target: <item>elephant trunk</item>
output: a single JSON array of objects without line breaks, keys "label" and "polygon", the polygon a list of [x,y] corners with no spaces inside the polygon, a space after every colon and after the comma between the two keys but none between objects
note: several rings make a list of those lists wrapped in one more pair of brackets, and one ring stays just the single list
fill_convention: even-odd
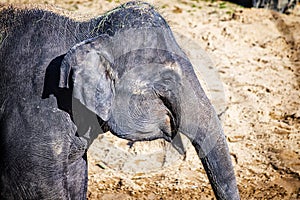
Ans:
[{"label": "elephant trunk", "polygon": [[[229,151],[223,131],[220,122],[214,109],[197,80],[196,76],[191,68],[187,68],[183,71],[180,101],[180,110],[181,116],[179,130],[181,132],[189,138],[195,148],[200,159],[204,167],[217,199],[228,199],[233,200],[240,199]],[[184,66],[186,63],[180,66]]]},{"label": "elephant trunk", "polygon": [[[205,156],[200,159],[203,165],[208,177],[211,184],[214,192],[217,199],[232,199],[230,200],[240,199],[237,187],[236,182],[235,176],[231,161],[230,156],[228,152],[228,148],[224,137],[220,137],[216,144],[210,152]],[[197,150],[197,147],[194,143],[194,145]]]}]

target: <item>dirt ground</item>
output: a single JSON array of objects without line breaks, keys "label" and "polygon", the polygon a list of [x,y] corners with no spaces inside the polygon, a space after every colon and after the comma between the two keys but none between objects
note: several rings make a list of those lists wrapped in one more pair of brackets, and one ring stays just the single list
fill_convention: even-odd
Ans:
[{"label": "dirt ground", "polygon": [[[223,84],[224,95],[219,102],[214,103],[218,111],[223,113],[221,118],[228,142],[236,174],[240,194],[242,199],[267,199],[290,200],[300,199],[300,4],[288,15],[261,9],[246,9],[227,2],[217,1],[179,0],[169,1],[165,0],[147,1],[156,6],[159,11],[167,20],[178,38],[183,37],[179,42],[187,52],[192,49],[192,57],[203,51],[199,47],[205,50],[210,59],[215,70],[212,76]],[[89,150],[89,179],[88,198],[105,200],[144,199],[214,199],[213,193],[199,159],[190,144],[186,143],[188,151],[185,160],[180,156],[165,142],[141,143],[132,148],[128,147],[127,142],[116,138],[107,132],[98,138]],[[20,0],[4,1],[0,0],[1,3],[32,3],[53,4],[68,10],[74,14],[89,17],[97,16],[125,1],[68,0],[30,1]],[[144,162],[144,166],[135,171],[128,163],[141,167],[138,162]],[[164,150],[158,155],[152,149],[158,147]],[[209,89],[213,94],[213,88],[207,83]],[[203,77],[209,83],[209,78]],[[205,71],[202,76],[206,75]]]}]

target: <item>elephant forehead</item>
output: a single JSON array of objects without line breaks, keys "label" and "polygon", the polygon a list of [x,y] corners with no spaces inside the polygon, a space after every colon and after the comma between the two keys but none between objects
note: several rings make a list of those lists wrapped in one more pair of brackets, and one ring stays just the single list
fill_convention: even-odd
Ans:
[{"label": "elephant forehead", "polygon": [[130,52],[146,49],[150,49],[161,50],[174,53],[181,56],[181,57],[185,57],[185,55],[181,49],[177,44],[169,27],[163,26],[159,27],[149,27],[133,28],[119,31],[112,37],[109,39],[111,51],[115,58],[117,58]]},{"label": "elephant forehead", "polygon": [[173,70],[179,74],[182,74],[181,68],[182,67],[178,64],[180,59],[185,59],[179,55],[175,54],[170,51],[154,48],[144,48],[146,49],[141,49],[133,50],[116,58],[115,59],[113,68],[114,67],[115,71],[117,71],[119,77],[122,77],[124,73],[128,72],[129,71],[133,69],[131,68],[140,68],[140,70],[148,70],[149,68],[156,71],[160,68],[168,68],[172,70]]},{"label": "elephant forehead", "polygon": [[176,85],[180,84],[181,80],[181,69],[174,63],[168,63],[162,64],[145,64],[140,66],[136,66],[123,74],[123,76],[118,79],[116,83],[116,93],[119,93],[123,95],[139,94],[142,94],[148,91],[153,89],[155,85],[163,85],[169,88],[176,87]]}]

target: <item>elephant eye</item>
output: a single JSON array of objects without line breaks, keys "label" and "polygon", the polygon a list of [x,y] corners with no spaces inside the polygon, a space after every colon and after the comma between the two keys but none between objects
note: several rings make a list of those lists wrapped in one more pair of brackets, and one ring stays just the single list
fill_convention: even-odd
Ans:
[{"label": "elephant eye", "polygon": [[169,78],[170,79],[164,79],[163,82],[165,85],[171,85],[173,82],[173,80]]},{"label": "elephant eye", "polygon": [[172,82],[175,82],[180,81],[180,77],[178,73],[176,71],[168,69],[168,70],[163,71],[160,75],[162,80],[168,80]]},{"label": "elephant eye", "polygon": [[154,91],[165,91],[163,92],[167,91],[167,88],[165,84],[158,83],[154,83],[153,85]]}]

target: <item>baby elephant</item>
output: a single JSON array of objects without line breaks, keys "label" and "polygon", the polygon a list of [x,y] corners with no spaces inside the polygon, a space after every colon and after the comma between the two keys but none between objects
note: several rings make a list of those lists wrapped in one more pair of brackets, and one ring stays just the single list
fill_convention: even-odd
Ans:
[{"label": "baby elephant", "polygon": [[129,2],[99,17],[83,22],[76,21],[49,11],[34,9],[19,9],[11,7],[3,9],[0,14],[0,89],[0,199],[86,199],[87,185],[87,167],[86,152],[89,145],[99,133],[110,131],[117,136],[133,142],[151,140],[162,138],[172,143],[179,152],[183,153],[179,132],[184,134],[190,139],[202,162],[217,199],[239,199],[238,191],[233,168],[226,141],[218,117],[200,85],[189,60],[177,44],[167,23],[149,4],[140,2]]}]

